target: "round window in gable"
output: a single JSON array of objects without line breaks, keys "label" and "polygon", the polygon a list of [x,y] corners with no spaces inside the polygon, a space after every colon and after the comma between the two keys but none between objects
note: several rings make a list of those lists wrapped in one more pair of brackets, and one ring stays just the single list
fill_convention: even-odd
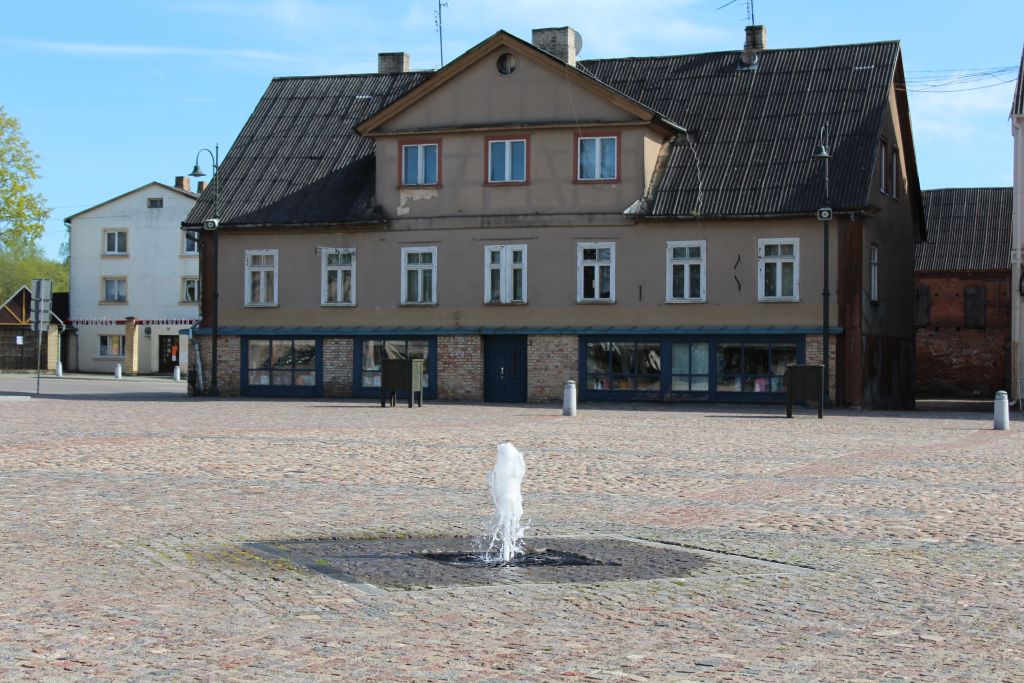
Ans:
[{"label": "round window in gable", "polygon": [[514,55],[510,53],[502,53],[497,59],[496,65],[499,73],[503,75],[509,75],[515,71],[518,65],[518,58]]}]

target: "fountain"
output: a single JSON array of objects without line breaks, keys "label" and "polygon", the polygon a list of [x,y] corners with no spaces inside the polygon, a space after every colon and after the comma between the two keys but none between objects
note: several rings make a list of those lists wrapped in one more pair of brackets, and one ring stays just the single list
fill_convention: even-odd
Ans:
[{"label": "fountain", "polygon": [[497,458],[494,467],[488,475],[487,480],[496,510],[493,534],[490,545],[485,554],[485,559],[489,561],[493,550],[500,545],[500,558],[502,563],[508,563],[525,552],[522,544],[525,528],[519,524],[523,512],[521,486],[525,471],[525,462],[522,454],[511,443],[505,442],[497,445]]}]

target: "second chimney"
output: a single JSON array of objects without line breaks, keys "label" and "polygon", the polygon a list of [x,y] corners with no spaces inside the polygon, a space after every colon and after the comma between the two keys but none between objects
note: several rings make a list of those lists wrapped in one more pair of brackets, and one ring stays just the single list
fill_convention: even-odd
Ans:
[{"label": "second chimney", "polygon": [[205,190],[207,186],[207,181],[203,181],[199,180],[197,184],[197,188],[196,193],[198,194],[202,194],[204,190]]},{"label": "second chimney", "polygon": [[186,192],[190,192],[190,178],[187,176],[176,176],[174,184],[175,188]]},{"label": "second chimney", "polygon": [[566,63],[571,66],[576,66],[577,56],[582,48],[582,37],[573,27],[565,27],[533,29],[532,34],[532,44]]},{"label": "second chimney", "polygon": [[389,52],[378,54],[378,74],[393,73],[404,73],[410,71],[410,58],[408,53],[404,52]]},{"label": "second chimney", "polygon": [[766,50],[766,27],[762,25],[754,25],[752,26],[747,26],[745,30],[746,36],[744,48],[743,59],[744,63],[749,66],[756,63],[758,53]]}]

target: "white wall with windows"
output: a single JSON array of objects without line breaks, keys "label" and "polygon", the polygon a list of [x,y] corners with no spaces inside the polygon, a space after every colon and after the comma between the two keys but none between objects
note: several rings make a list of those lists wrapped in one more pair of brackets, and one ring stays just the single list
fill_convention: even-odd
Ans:
[{"label": "white wall with windows", "polygon": [[124,319],[132,315],[139,321],[138,360],[140,373],[166,371],[171,358],[185,370],[187,366],[187,344],[178,333],[198,319],[198,249],[186,240],[180,225],[195,203],[196,196],[168,185],[153,182],[67,218],[70,237],[70,319],[77,331],[70,350],[68,370],[111,373],[115,364],[124,361]]}]

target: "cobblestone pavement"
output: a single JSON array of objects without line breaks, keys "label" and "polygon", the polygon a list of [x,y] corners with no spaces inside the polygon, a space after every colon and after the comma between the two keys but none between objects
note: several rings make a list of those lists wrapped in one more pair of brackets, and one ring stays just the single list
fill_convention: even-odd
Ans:
[{"label": "cobblestone pavement", "polygon": [[[375,407],[370,401],[193,400],[137,382],[127,394],[91,392],[89,381],[33,399],[0,396],[4,427],[0,443],[0,679],[342,680],[383,681],[718,680],[1012,681],[1024,679],[1024,511],[1024,422],[1015,414],[1010,432],[994,432],[990,414],[836,412],[820,422],[807,410],[786,421],[783,408],[581,406],[578,418],[563,418],[558,407],[429,404],[420,409]],[[501,440],[510,440],[526,454],[525,516],[531,520],[528,536],[625,536],[713,551],[708,567],[728,568],[688,578],[582,584],[528,584],[374,592],[247,550],[246,542],[308,538],[484,534],[491,505],[484,480]],[[0,391],[23,392],[21,378],[0,377]]]}]

